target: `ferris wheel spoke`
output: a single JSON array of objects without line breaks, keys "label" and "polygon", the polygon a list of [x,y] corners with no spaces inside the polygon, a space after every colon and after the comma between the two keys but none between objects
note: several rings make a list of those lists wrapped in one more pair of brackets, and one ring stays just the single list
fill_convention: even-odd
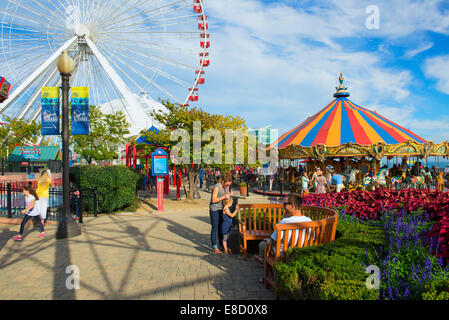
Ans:
[{"label": "ferris wheel spoke", "polygon": [[61,8],[62,8],[66,7],[60,2],[62,1],[58,0],[57,1],[59,4],[59,6],[55,5],[53,2],[53,0],[48,0],[49,4],[50,2],[51,4],[55,9],[56,10],[60,12],[61,13],[61,17],[66,17],[67,12],[62,11]]},{"label": "ferris wheel spoke", "polygon": [[[94,54],[100,63],[104,70],[108,75],[126,100],[127,104],[131,107],[136,105],[137,109],[140,105],[131,92],[126,84],[117,73],[110,63],[102,53],[97,47],[90,39],[86,39],[87,44]],[[138,124],[141,119],[133,108],[133,114],[129,117]]]},{"label": "ferris wheel spoke", "polygon": [[[167,79],[179,84],[185,88],[189,88],[191,85],[188,83],[168,73],[163,71],[159,68],[156,68],[150,65],[145,64],[141,62],[141,60],[136,59],[132,59],[132,55],[123,50],[120,49],[118,50],[125,59],[125,60],[119,58],[118,55],[113,52],[109,50],[109,53],[112,54],[119,60],[124,64],[128,66],[130,65],[125,62],[127,60],[132,61],[149,70],[161,75]],[[144,76],[144,74],[140,71],[133,68],[132,70],[136,72],[138,74],[142,76]]]},{"label": "ferris wheel spoke", "polygon": [[[48,11],[52,17],[52,18],[56,18],[57,17],[62,20],[66,19],[64,13],[62,16],[56,13],[58,12],[54,10],[44,5],[43,5],[42,1],[34,0],[32,0],[35,4],[41,7],[44,11],[44,12]],[[50,0],[49,2],[51,3]]]},{"label": "ferris wheel spoke", "polygon": [[179,47],[172,46],[166,45],[162,45],[159,43],[152,42],[148,42],[144,40],[133,40],[125,38],[117,38],[116,41],[111,41],[111,43],[113,42],[117,44],[120,43],[129,43],[130,46],[136,46],[149,49],[158,49],[168,51],[173,53],[177,53],[188,54],[192,56],[198,56],[198,52],[191,49],[187,49]]},{"label": "ferris wheel spoke", "polygon": [[[185,3],[188,1],[186,0],[180,0],[173,2],[160,7],[149,10],[147,9],[143,9],[137,13],[133,15],[117,21],[114,18],[111,23],[103,26],[106,30],[110,30],[107,27],[111,25],[117,25],[118,28],[120,23],[131,19],[135,19],[137,17],[141,17],[142,15],[143,14],[147,16],[145,21],[150,22],[155,17],[156,17],[185,8],[185,7],[190,6],[190,3],[183,5],[185,6],[180,6],[173,8],[173,5],[180,3]],[[149,12],[159,11],[159,14],[158,14],[154,16],[148,16]],[[167,11],[163,11],[163,9],[167,8],[171,8],[170,7],[172,8]]]},{"label": "ferris wheel spoke", "polygon": [[[139,75],[144,78],[149,82],[152,84],[162,92],[163,92],[177,101],[180,102],[181,100],[169,91],[159,85],[151,79],[150,79],[143,73],[136,69],[128,63],[121,59],[114,53],[112,53],[113,56],[122,63],[125,67],[130,69],[134,71],[137,75]],[[126,75],[127,74],[123,72],[123,70],[118,64],[114,63],[114,64],[117,68],[118,69],[122,71],[122,73]],[[135,62],[143,66],[146,66],[136,61]]]},{"label": "ferris wheel spoke", "polygon": [[[42,46],[38,46],[33,49],[30,49],[19,54],[14,55],[14,58],[17,59],[28,55],[33,53],[36,54],[36,52],[39,52],[39,49],[43,49],[48,47],[45,45],[40,45]],[[39,58],[49,54],[48,53],[47,49],[46,51],[38,56],[34,55],[26,60],[25,61],[21,61],[21,66],[27,65],[24,63],[31,59],[33,61],[38,61],[38,57]],[[0,63],[7,63],[9,59],[9,57],[1,60],[0,59]]]},{"label": "ferris wheel spoke", "polygon": [[114,7],[114,3],[115,2],[111,1],[109,6],[104,8],[105,12],[102,19],[96,22],[103,27],[104,26],[103,23],[105,20],[109,22],[110,21],[112,21],[118,16],[114,14],[119,10],[121,6],[120,6],[123,2],[123,1],[127,2],[130,0],[122,0],[122,2]]},{"label": "ferris wheel spoke", "polygon": [[42,74],[42,73],[49,65],[55,61],[58,56],[62,53],[62,51],[70,47],[74,42],[78,38],[74,37],[68,41],[55,52],[42,64],[23,82],[20,85],[17,89],[13,91],[9,98],[0,106],[0,113],[4,112],[10,105],[23,91],[27,89],[32,82],[38,77]]},{"label": "ferris wheel spoke", "polygon": [[[164,57],[153,54],[152,54],[146,50],[144,50],[140,48],[133,48],[133,49],[135,53],[139,53],[145,57],[146,58],[150,58],[156,60],[163,60],[167,63],[171,65],[179,67],[183,67],[184,69],[193,71],[197,69],[196,67],[187,65],[171,59],[168,59]],[[105,46],[108,43],[104,43]]]},{"label": "ferris wheel spoke", "polygon": [[[124,26],[118,26],[115,28],[119,28],[120,32],[124,29],[130,32],[136,31],[136,29],[135,28],[142,24],[140,23],[133,23],[135,24],[131,24]],[[186,24],[189,23],[191,24],[195,22],[197,20],[193,19],[190,19],[192,20],[185,20],[172,23],[168,24],[164,24],[165,27],[168,27]],[[148,30],[157,29],[161,28],[160,24],[156,26],[149,26],[145,27],[144,31],[148,32]],[[130,28],[130,30],[127,29]],[[200,32],[197,33],[200,34]]]},{"label": "ferris wheel spoke", "polygon": [[[33,13],[37,16],[41,17],[45,17],[47,13],[36,10],[24,4],[23,1],[9,0],[11,2],[19,6],[28,11]],[[64,27],[64,26],[60,24],[57,20],[54,20],[53,23],[62,27]]]},{"label": "ferris wheel spoke", "polygon": [[57,71],[58,71],[56,67],[52,67],[54,68],[50,68],[49,72],[48,72],[46,77],[44,77],[42,82],[38,85],[31,96],[30,96],[29,100],[25,103],[21,113],[19,113],[18,118],[23,118],[29,111],[36,102],[40,95],[41,89],[42,87],[46,87],[55,76],[56,74],[57,76]]}]

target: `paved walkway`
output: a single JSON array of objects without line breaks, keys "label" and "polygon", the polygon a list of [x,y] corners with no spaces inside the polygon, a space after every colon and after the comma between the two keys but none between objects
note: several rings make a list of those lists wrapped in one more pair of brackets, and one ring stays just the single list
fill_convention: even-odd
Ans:
[{"label": "paved walkway", "polygon": [[[142,215],[104,215],[97,218],[87,218],[82,226],[82,236],[67,240],[54,240],[55,226],[48,226],[49,237],[38,240],[38,231],[29,228],[27,237],[21,242],[15,242],[9,239],[17,233],[19,226],[0,226],[0,300],[9,299],[192,299],[206,300],[227,299],[274,299],[273,289],[266,289],[257,282],[263,275],[263,269],[252,258],[245,262],[240,255],[225,256],[213,254],[208,247],[210,227],[207,209],[180,212],[175,210],[163,213],[150,213]],[[80,273],[80,290],[68,290],[65,283],[70,274],[66,273],[66,268],[71,265],[78,266]]]}]

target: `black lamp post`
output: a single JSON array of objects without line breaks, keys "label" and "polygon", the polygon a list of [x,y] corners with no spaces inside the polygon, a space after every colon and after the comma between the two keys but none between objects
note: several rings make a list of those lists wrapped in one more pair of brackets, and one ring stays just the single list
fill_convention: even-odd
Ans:
[{"label": "black lamp post", "polygon": [[69,176],[69,112],[68,108],[69,102],[69,80],[74,68],[74,64],[73,59],[69,56],[67,51],[65,49],[57,61],[57,66],[62,78],[62,144],[63,148],[62,152],[63,162],[63,212],[59,222],[56,234],[56,239],[65,239],[75,237],[81,234],[81,230],[79,226],[72,217],[70,213],[70,199]]}]

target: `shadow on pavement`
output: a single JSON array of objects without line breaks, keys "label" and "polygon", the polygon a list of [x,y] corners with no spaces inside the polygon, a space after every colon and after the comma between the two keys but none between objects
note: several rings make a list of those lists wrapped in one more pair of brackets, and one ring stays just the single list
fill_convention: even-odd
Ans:
[{"label": "shadow on pavement", "polygon": [[4,228],[0,234],[0,251],[2,250],[4,246],[8,243],[9,240],[12,241],[11,238],[18,234],[17,233],[16,231],[10,231],[9,227],[5,229]]}]

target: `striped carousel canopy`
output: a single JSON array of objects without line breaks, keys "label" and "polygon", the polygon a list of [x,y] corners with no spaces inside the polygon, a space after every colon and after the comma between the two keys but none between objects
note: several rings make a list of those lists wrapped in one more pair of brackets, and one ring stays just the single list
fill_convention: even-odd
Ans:
[{"label": "striped carousel canopy", "polygon": [[411,140],[420,143],[426,143],[427,141],[409,130],[374,112],[360,106],[348,99],[349,95],[347,88],[343,86],[344,77],[340,73],[340,85],[334,95],[335,99],[323,109],[296,127],[281,136],[275,143],[279,149],[284,149],[291,145],[299,145],[303,147],[312,147],[318,144],[323,144],[329,147],[334,147],[349,143],[353,143],[361,145],[372,145],[379,142],[383,142],[386,144],[397,144]]}]

